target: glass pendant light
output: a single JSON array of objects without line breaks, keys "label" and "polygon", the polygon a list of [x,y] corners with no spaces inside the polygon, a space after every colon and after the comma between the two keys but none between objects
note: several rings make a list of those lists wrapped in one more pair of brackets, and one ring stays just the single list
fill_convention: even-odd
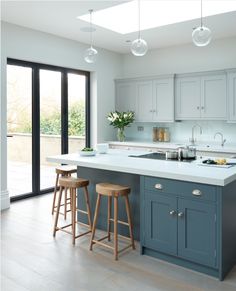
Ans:
[{"label": "glass pendant light", "polygon": [[90,16],[90,48],[86,49],[84,55],[84,60],[88,63],[95,63],[96,61],[96,60],[98,53],[96,49],[94,47],[93,49],[92,43],[93,39],[92,38],[93,29],[92,28],[92,14],[93,10],[91,9],[89,10]]},{"label": "glass pendant light", "polygon": [[207,46],[210,42],[212,38],[212,34],[210,29],[204,26],[203,27],[202,14],[202,0],[201,1],[201,23],[200,27],[195,28],[192,33],[192,37],[193,43],[197,46],[201,47],[203,46]]},{"label": "glass pendant light", "polygon": [[131,45],[131,52],[136,56],[144,56],[147,52],[148,48],[147,43],[144,39],[142,39],[140,35],[141,35],[140,30],[140,0],[138,0],[138,22],[139,26],[138,39],[134,40]]}]

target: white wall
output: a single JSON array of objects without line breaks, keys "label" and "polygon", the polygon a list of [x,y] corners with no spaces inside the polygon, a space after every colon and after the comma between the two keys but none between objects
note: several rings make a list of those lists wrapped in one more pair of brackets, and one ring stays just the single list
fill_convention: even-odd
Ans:
[{"label": "white wall", "polygon": [[110,127],[108,122],[105,117],[108,112],[114,109],[114,79],[121,76],[121,65],[122,56],[118,54],[102,49],[98,49],[99,55],[96,64],[87,64],[83,58],[84,51],[88,46],[77,42],[59,37],[49,34],[29,29],[3,22],[1,29],[2,46],[1,57],[1,79],[2,83],[1,92],[1,182],[1,195],[5,195],[5,203],[2,199],[2,208],[6,208],[9,204],[7,192],[7,163],[6,116],[6,108],[7,104],[6,95],[6,61],[7,57],[23,60],[48,64],[77,69],[91,71],[91,115],[92,137],[92,144],[106,140],[110,140],[114,138],[114,130]]},{"label": "white wall", "polygon": [[[166,74],[195,72],[215,70],[229,68],[236,68],[236,38],[229,38],[213,41],[211,42],[209,46],[201,48],[197,47],[192,44],[149,51],[146,56],[138,58],[133,56],[130,54],[125,55],[123,59],[123,77],[134,77],[158,75]],[[172,124],[164,124],[138,123],[145,128],[143,132],[137,132],[137,124],[135,124],[126,130],[126,135],[127,139],[150,140],[152,139],[152,126],[165,126],[170,127],[172,140],[177,141],[188,141],[191,134],[191,128],[197,121],[184,121],[182,122],[176,122]],[[232,143],[236,144],[236,124],[228,124],[223,121],[216,122],[214,121],[209,121],[207,122],[199,122],[203,128],[203,135],[199,139],[203,142],[214,142],[213,136],[215,132],[220,131],[224,133],[228,143]]]},{"label": "white wall", "polygon": [[199,48],[191,44],[180,46],[159,49],[150,51],[143,57],[135,57],[130,54],[125,55],[123,59],[123,76],[126,77],[147,76],[163,74],[183,73],[214,70],[229,68],[236,68],[236,38],[231,38],[213,41],[206,47]]}]

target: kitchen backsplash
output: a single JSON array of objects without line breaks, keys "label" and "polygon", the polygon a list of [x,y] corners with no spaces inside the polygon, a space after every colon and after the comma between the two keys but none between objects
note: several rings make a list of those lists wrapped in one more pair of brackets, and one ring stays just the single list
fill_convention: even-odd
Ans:
[{"label": "kitchen backsplash", "polygon": [[[198,126],[195,130],[195,135],[197,142],[204,143],[220,143],[220,136],[216,136],[216,139],[214,139],[215,132],[221,132],[226,140],[226,144],[236,144],[236,123],[232,124],[227,123],[224,121],[180,121],[182,122],[166,123],[135,123],[130,127],[125,129],[126,140],[148,141],[152,141],[152,129],[154,126],[161,127],[168,127],[170,131],[171,142],[183,142],[187,143],[192,134],[192,128],[197,122],[202,128],[202,135],[200,135]],[[138,130],[138,127],[144,130]]]}]

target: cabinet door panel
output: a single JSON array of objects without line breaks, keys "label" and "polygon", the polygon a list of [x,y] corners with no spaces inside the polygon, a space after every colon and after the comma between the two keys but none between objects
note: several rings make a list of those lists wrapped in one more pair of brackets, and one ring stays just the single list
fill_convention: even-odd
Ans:
[{"label": "cabinet door panel", "polygon": [[152,81],[149,81],[145,82],[137,82],[136,85],[136,90],[137,100],[136,98],[137,110],[136,121],[152,121],[153,113],[152,93]]},{"label": "cabinet door panel", "polygon": [[216,263],[216,236],[215,205],[211,204],[193,201],[185,199],[178,199],[178,213],[182,212],[183,216],[178,218],[178,256],[201,264],[214,267]]},{"label": "cabinet door panel", "polygon": [[186,77],[185,78],[181,78],[177,79],[176,84],[176,118],[174,119],[189,119],[200,118],[200,96],[201,92],[200,87],[200,78]]},{"label": "cabinet door panel", "polygon": [[136,95],[135,88],[135,83],[131,82],[126,82],[122,83],[116,83],[116,110],[121,111],[135,111],[135,100],[136,102],[135,93]]},{"label": "cabinet door panel", "polygon": [[163,195],[153,194],[149,193],[145,193],[145,225],[144,223],[145,231],[145,242],[144,242],[146,246],[156,250],[170,254],[177,254],[177,215],[170,215],[170,211],[176,211],[177,207],[177,199],[173,197],[168,197]]},{"label": "cabinet door panel", "polygon": [[232,121],[236,122],[236,73],[229,73],[228,77],[229,79],[228,84],[229,102],[229,121]]},{"label": "cabinet door panel", "polygon": [[153,121],[166,122],[173,122],[174,120],[174,95],[173,78],[169,79],[163,79],[157,80],[153,82],[153,110],[154,108],[153,117]]},{"label": "cabinet door panel", "polygon": [[226,91],[226,76],[222,74],[223,75],[210,76],[202,77],[201,86],[202,90],[201,99],[201,118],[206,119],[215,119],[226,120],[227,110],[226,111],[227,106]]}]

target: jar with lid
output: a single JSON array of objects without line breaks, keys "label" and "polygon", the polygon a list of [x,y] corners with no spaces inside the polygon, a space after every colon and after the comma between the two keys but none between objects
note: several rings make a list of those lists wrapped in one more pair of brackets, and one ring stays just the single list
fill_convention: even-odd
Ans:
[{"label": "jar with lid", "polygon": [[153,126],[152,137],[153,142],[157,142],[158,140],[158,127],[154,127]]},{"label": "jar with lid", "polygon": [[164,141],[165,142],[169,142],[170,140],[170,135],[169,128],[164,128],[164,139],[163,137]]},{"label": "jar with lid", "polygon": [[159,128],[158,131],[158,141],[163,142],[164,140],[164,128]]}]

